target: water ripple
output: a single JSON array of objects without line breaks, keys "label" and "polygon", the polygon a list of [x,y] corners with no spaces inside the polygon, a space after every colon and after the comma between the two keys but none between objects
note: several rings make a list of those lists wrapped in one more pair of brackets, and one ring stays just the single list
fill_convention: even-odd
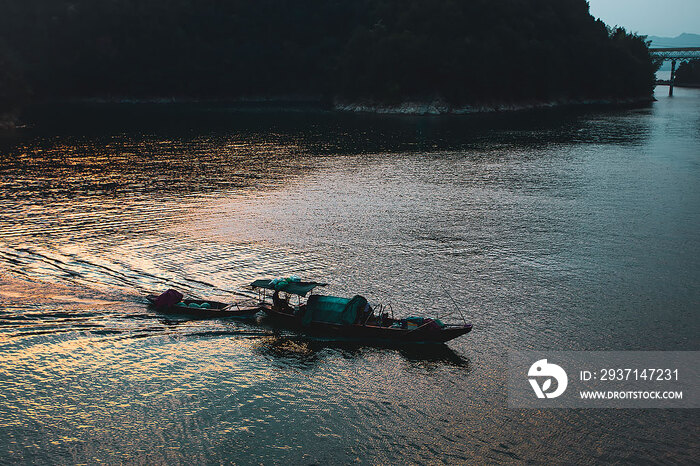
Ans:
[{"label": "water ripple", "polygon": [[[220,108],[172,110],[116,108],[81,119],[71,113],[46,129],[31,130],[0,141],[0,443],[6,462],[67,463],[242,463],[343,464],[367,460],[377,464],[503,462],[568,462],[577,457],[600,462],[638,462],[651,456],[678,463],[692,463],[698,447],[693,413],[610,410],[522,412],[506,409],[506,353],[513,349],[697,349],[700,194],[698,187],[698,95],[681,92],[672,101],[660,99],[653,107],[607,113],[565,112],[435,118],[385,117],[312,113],[249,113]],[[273,328],[266,320],[200,319],[157,313],[147,308],[143,295],[173,287],[186,294],[228,301],[252,295],[246,286],[253,278],[291,274],[329,281],[328,293],[350,296],[358,292],[404,316],[425,313],[459,321],[452,297],[476,326],[472,333],[441,348],[376,346],[303,336]]]}]

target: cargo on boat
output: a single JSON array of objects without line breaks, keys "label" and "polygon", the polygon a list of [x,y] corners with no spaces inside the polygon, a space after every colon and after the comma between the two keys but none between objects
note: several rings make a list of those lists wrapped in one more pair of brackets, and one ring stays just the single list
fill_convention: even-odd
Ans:
[{"label": "cargo on boat", "polygon": [[252,300],[243,301],[232,303],[225,303],[216,301],[184,298],[182,294],[175,290],[170,289],[160,295],[151,294],[146,297],[152,307],[159,311],[164,312],[194,315],[202,317],[231,317],[248,318],[252,317],[260,311],[260,306]]},{"label": "cargo on boat", "polygon": [[[384,340],[399,343],[443,343],[468,333],[472,328],[472,324],[444,324],[438,319],[423,317],[394,318],[391,310],[379,305],[375,310],[365,298],[359,295],[349,298],[313,294],[313,289],[327,284],[311,281],[302,281],[294,276],[286,279],[262,279],[254,281],[250,286],[259,292],[260,307],[273,321],[286,327],[313,334],[361,339]],[[291,297],[296,297],[296,305],[290,304]]]}]

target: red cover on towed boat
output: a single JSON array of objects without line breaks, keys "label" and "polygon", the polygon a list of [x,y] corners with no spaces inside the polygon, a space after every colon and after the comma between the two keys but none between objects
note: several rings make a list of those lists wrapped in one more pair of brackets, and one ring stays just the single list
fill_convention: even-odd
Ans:
[{"label": "red cover on towed boat", "polygon": [[154,306],[164,308],[171,307],[178,303],[183,299],[183,295],[177,291],[173,289],[169,289],[159,296],[154,302]]}]

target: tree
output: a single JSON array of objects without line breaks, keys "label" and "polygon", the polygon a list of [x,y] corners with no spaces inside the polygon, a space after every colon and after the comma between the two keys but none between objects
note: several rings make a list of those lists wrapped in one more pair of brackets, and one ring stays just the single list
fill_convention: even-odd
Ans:
[{"label": "tree", "polygon": [[694,60],[682,62],[679,66],[676,72],[675,83],[683,85],[700,85],[700,60]]},{"label": "tree", "polygon": [[137,97],[194,97],[221,98],[298,96],[391,104],[409,100],[439,100],[454,105],[543,100],[636,97],[650,97],[654,86],[654,66],[643,38],[619,28],[610,29],[590,15],[585,0],[267,0],[0,0],[0,37],[12,53],[2,52],[8,64],[1,71],[10,90],[5,102],[23,94],[19,81],[29,84],[38,98],[133,96]]}]

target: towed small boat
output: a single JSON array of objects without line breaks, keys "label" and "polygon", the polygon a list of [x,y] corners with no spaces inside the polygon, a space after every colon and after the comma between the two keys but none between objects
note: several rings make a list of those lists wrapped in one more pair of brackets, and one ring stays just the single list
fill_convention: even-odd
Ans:
[{"label": "towed small boat", "polygon": [[[444,324],[440,320],[422,317],[410,317],[403,319],[397,319],[390,316],[381,305],[374,310],[363,296],[358,295],[350,298],[311,294],[314,288],[327,285],[325,283],[302,281],[294,276],[288,279],[262,279],[254,281],[250,286],[259,292],[260,307],[271,319],[280,325],[307,333],[345,338],[389,341],[393,343],[443,343],[463,335],[471,331],[472,325],[468,323],[458,324]],[[289,298],[292,294],[298,297],[297,306],[289,305]],[[270,301],[268,297],[268,290],[273,292]],[[281,292],[286,295],[286,299],[279,296]],[[307,300],[302,303],[302,297]]]},{"label": "towed small boat", "polygon": [[183,299],[183,295],[175,290],[171,289],[160,295],[151,294],[146,297],[152,307],[161,312],[190,314],[205,317],[231,317],[248,318],[252,317],[260,311],[260,306],[252,300],[243,301],[234,303],[225,303],[216,301],[197,299]]}]

